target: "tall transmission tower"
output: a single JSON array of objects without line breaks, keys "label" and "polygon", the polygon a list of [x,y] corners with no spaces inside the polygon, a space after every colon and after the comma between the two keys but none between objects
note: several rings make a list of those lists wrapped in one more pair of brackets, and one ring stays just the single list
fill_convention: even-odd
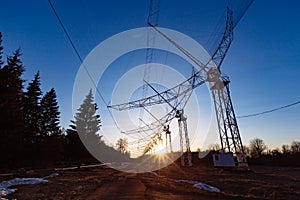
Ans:
[{"label": "tall transmission tower", "polygon": [[216,51],[213,56],[213,59],[218,69],[210,69],[207,75],[211,93],[214,101],[214,104],[218,126],[219,133],[222,150],[223,153],[228,152],[233,152],[236,156],[237,160],[236,166],[244,166],[248,167],[248,165],[237,122],[232,102],[230,95],[229,85],[230,81],[228,77],[221,75],[220,67],[229,48],[232,42],[233,38],[233,12],[227,7],[227,15],[226,26],[221,43]]},{"label": "tall transmission tower", "polygon": [[[233,40],[233,29],[236,24],[233,19],[233,13],[228,7],[227,10],[226,27],[221,42],[210,60],[205,65],[198,60],[190,53],[157,28],[155,24],[148,23],[149,25],[190,59],[200,70],[192,74],[192,76],[185,81],[174,87],[163,92],[158,93],[156,90],[157,94],[149,97],[126,103],[117,105],[111,105],[108,107],[119,110],[124,110],[149,106],[153,105],[166,103],[170,105],[172,109],[167,115],[157,122],[152,123],[151,126],[158,128],[162,121],[168,122],[175,118],[178,118],[178,123],[181,149],[183,153],[183,147],[185,144],[186,148],[187,154],[183,154],[188,156],[182,156],[182,165],[191,165],[190,150],[187,128],[186,118],[184,115],[183,109],[190,96],[192,90],[206,82],[209,83],[211,94],[213,98],[221,144],[223,153],[228,152],[232,152],[236,157],[236,166],[248,166],[235,114],[230,94],[229,87],[230,82],[228,77],[222,76],[220,67]],[[183,143],[182,132],[184,129],[186,141]],[[246,9],[248,9],[252,1],[250,1]],[[177,103],[179,98],[181,98],[180,103]],[[242,15],[240,15],[238,21],[239,21]],[[241,13],[245,14],[245,10]],[[179,110],[178,107],[182,107]]]},{"label": "tall transmission tower", "polygon": [[166,153],[170,152],[171,153],[173,152],[172,145],[171,132],[169,128],[169,125],[165,125],[163,131],[165,132],[166,144]]},{"label": "tall transmission tower", "polygon": [[[189,98],[191,93],[187,92],[186,91],[186,95],[183,96],[188,98],[181,99],[181,103],[183,99],[184,106],[181,108],[178,107],[178,105],[175,107],[162,96],[161,96],[164,101],[171,107],[174,112],[175,110],[175,117],[178,118],[178,125],[180,142],[181,156],[181,165],[184,166],[192,166],[192,159],[191,155],[190,144],[187,126],[187,118],[184,114],[184,107],[186,103]],[[169,139],[170,151],[172,146],[171,143],[171,133],[169,130],[169,125],[166,126],[164,126],[164,130],[166,135],[166,149],[168,146],[168,140],[167,136],[169,136]],[[148,83],[147,83],[152,90],[154,90],[157,95],[161,95],[155,88]],[[183,135],[184,132],[184,137]]]},{"label": "tall transmission tower", "polygon": [[[150,77],[151,66],[153,59],[154,50],[153,49],[154,43],[155,45],[156,32],[154,29],[150,28],[148,28],[147,33],[147,42],[146,57],[145,64],[146,64],[144,72],[143,80],[148,81],[149,81]],[[147,20],[147,24],[153,24],[151,25],[156,26],[158,25],[159,11],[159,6],[160,0],[150,0],[150,6]],[[143,84],[142,93],[142,98],[145,98],[147,94],[147,90],[148,90],[147,84]],[[140,114],[141,116],[139,117],[142,117],[143,111],[143,109],[142,108]]]},{"label": "tall transmission tower", "polygon": [[[156,31],[151,28],[148,28],[147,33],[147,47],[146,51],[145,68],[144,70],[143,81],[149,81],[150,79],[151,66],[152,64],[154,51],[152,47],[154,46],[155,42],[156,35]],[[159,0],[150,0],[149,13],[148,12],[147,24],[152,23],[156,26],[158,25],[159,9]],[[147,96],[148,88],[147,84],[143,84],[142,89],[142,98],[144,98]],[[140,108],[139,118],[143,120],[144,113],[144,109]],[[143,139],[143,134],[139,134]],[[139,142],[138,144],[138,149],[139,147]],[[138,125],[141,126],[141,124]]]}]

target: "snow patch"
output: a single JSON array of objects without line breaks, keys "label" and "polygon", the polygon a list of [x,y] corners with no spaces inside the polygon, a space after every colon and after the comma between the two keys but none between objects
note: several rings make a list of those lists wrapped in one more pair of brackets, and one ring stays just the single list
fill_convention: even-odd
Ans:
[{"label": "snow patch", "polygon": [[169,179],[172,180],[175,182],[179,182],[191,184],[193,185],[193,187],[204,190],[211,192],[220,192],[220,189],[217,188],[204,183],[198,182],[199,181],[187,180],[183,180]]},{"label": "snow patch", "polygon": [[147,173],[150,173],[156,176],[157,177],[161,178],[165,178],[165,176],[161,176],[159,175],[155,172],[151,172],[153,171]]},{"label": "snow patch", "polygon": [[196,183],[198,184],[194,184],[193,187],[204,190],[211,192],[220,192],[220,189],[217,188],[209,185],[208,184],[200,183]]},{"label": "snow patch", "polygon": [[165,178],[169,180],[174,182],[178,182],[192,184],[193,186],[193,187],[203,190],[211,192],[220,192],[220,189],[217,188],[207,184],[196,181],[190,180],[179,180],[167,178],[163,176],[159,176],[156,172],[148,172],[160,178]]},{"label": "snow patch", "polygon": [[44,180],[58,175],[58,173],[53,173],[49,175],[42,178],[15,178],[8,181],[4,181],[0,183],[0,198],[9,194],[13,193],[18,189],[12,189],[9,187],[20,185],[37,184],[45,182],[48,182],[48,180]]},{"label": "snow patch", "polygon": [[43,177],[43,179],[46,179],[54,177],[60,175],[57,173],[53,173],[47,176]]},{"label": "snow patch", "polygon": [[153,174],[153,175],[158,177],[158,174],[155,172],[152,171],[148,173],[152,174]]}]

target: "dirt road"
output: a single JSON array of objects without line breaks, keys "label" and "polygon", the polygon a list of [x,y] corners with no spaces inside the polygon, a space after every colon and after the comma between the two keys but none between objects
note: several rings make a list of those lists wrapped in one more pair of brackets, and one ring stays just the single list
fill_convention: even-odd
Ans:
[{"label": "dirt road", "polygon": [[145,197],[146,188],[142,182],[137,177],[135,174],[121,173],[117,175],[114,175],[118,177],[113,179],[113,181],[108,182],[104,184],[100,187],[98,188],[88,196],[87,195],[86,200],[94,200],[105,199],[109,200],[122,199],[129,199],[136,200],[145,199],[146,195]]}]

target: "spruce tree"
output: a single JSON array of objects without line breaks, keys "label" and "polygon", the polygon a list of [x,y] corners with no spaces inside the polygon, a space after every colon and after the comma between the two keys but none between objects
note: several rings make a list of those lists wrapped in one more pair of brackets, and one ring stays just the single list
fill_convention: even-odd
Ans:
[{"label": "spruce tree", "polygon": [[2,58],[3,52],[2,39],[2,32],[0,32],[0,69],[1,69],[4,62],[3,62]]},{"label": "spruce tree", "polygon": [[10,121],[15,124],[17,121],[22,119],[21,112],[23,107],[22,103],[23,91],[23,84],[24,80],[21,77],[24,71],[23,65],[19,57],[21,56],[20,50],[18,50],[11,56],[7,57],[7,63],[1,70],[1,78],[4,77],[1,80],[1,105],[3,106],[1,110],[2,116],[5,119]]},{"label": "spruce tree", "polygon": [[37,146],[41,153],[38,156],[41,160],[46,158],[49,161],[55,162],[60,160],[63,158],[63,154],[64,136],[62,135],[62,131],[59,124],[60,122],[60,113],[55,90],[53,87],[50,91],[45,94],[41,100],[40,106],[41,110],[40,119],[40,129],[39,138]]},{"label": "spruce tree", "polygon": [[94,98],[91,89],[88,94],[84,100],[75,116],[75,122],[77,131],[84,136],[91,136],[96,135],[100,128],[101,127],[100,116],[95,113],[98,109],[96,102],[95,104],[94,102]]},{"label": "spruce tree", "polygon": [[24,67],[20,59],[21,54],[19,49],[13,53],[13,56],[8,56],[6,64],[0,70],[0,131],[1,143],[0,147],[0,151],[2,155],[2,159],[7,159],[13,165],[15,160],[21,157],[21,150],[23,142],[24,119],[23,112],[23,85],[24,81],[21,77],[24,71]]},{"label": "spruce tree", "polygon": [[40,101],[42,93],[41,89],[40,88],[40,79],[39,70],[35,75],[33,80],[28,84],[27,90],[25,93],[25,118],[26,132],[28,141],[26,142],[30,143],[34,143],[38,142],[41,138],[41,133],[40,135],[41,129],[41,114]]},{"label": "spruce tree", "polygon": [[73,159],[77,159],[78,161],[87,160],[91,160],[92,158],[80,140],[86,141],[84,143],[89,145],[89,147],[94,147],[98,146],[99,148],[99,143],[101,143],[101,136],[96,133],[100,130],[101,124],[100,119],[100,115],[96,114],[96,112],[98,109],[96,103],[94,103],[94,99],[91,89],[88,94],[78,110],[78,112],[74,115],[75,120],[71,120],[71,124],[67,130],[67,135],[66,137],[68,141],[68,145],[67,155]]},{"label": "spruce tree", "polygon": [[59,136],[61,135],[61,131],[59,123],[60,114],[59,109],[58,103],[56,98],[57,98],[54,88],[51,89],[51,90],[44,95],[41,101],[41,127],[40,134],[42,138],[44,138],[48,136]]},{"label": "spruce tree", "polygon": [[66,135],[67,143],[65,150],[65,154],[68,159],[72,161],[76,161],[79,162],[84,160],[88,157],[90,157],[89,153],[88,152],[81,141],[77,131],[76,129],[76,125],[74,120],[70,120],[71,123],[66,131]]}]

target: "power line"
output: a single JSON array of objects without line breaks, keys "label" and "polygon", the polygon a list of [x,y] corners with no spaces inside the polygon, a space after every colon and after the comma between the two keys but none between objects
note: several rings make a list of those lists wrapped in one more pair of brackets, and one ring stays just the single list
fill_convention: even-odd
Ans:
[{"label": "power line", "polygon": [[81,63],[83,63],[83,61],[73,42],[67,30],[62,22],[51,1],[52,0],[48,0],[50,6],[56,17],[59,22],[59,23],[67,37],[72,47],[75,52]]},{"label": "power line", "polygon": [[298,105],[296,104],[300,104],[300,101],[299,101],[289,104],[276,108],[269,110],[257,113],[250,114],[248,115],[239,116],[236,118],[245,118],[257,116],[269,113],[283,109],[293,106]]},{"label": "power line", "polygon": [[97,85],[95,81],[93,79],[87,68],[84,63],[82,58],[79,53],[71,37],[63,23],[56,10],[54,6],[51,1],[52,0],[48,0],[48,2],[58,21],[63,30],[66,35],[68,40],[76,54],[89,78],[95,88],[96,92],[97,92],[101,99],[104,103],[114,123],[119,131],[122,132],[121,128],[119,127],[110,110],[107,106],[108,106],[108,102],[107,104],[103,96],[97,87]]}]

